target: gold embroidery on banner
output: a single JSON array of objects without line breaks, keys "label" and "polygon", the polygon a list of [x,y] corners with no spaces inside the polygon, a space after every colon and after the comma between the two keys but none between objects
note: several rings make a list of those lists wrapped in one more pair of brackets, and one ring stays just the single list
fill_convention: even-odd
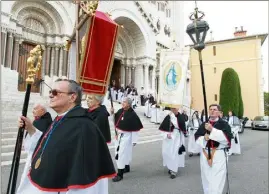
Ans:
[{"label": "gold embroidery on banner", "polygon": [[[95,15],[93,15],[91,19],[90,19],[88,23],[90,23],[87,25],[90,25],[90,29],[89,27],[86,33],[87,35],[85,39],[86,39],[85,41],[87,45],[86,46],[85,52],[86,51],[87,51],[86,55],[86,57],[84,52],[83,57],[83,62],[84,66],[82,65],[80,65],[79,74],[81,78],[81,75],[83,67],[84,67],[83,76],[84,76],[86,68],[85,69],[85,64],[87,63],[90,50],[89,47],[91,43],[92,39],[93,27],[94,27],[95,19]],[[82,86],[82,82],[81,81],[84,81],[82,80],[84,79],[80,80],[80,85]],[[88,36],[89,32],[90,30],[90,36]],[[90,39],[88,43],[88,41],[89,37]]]}]

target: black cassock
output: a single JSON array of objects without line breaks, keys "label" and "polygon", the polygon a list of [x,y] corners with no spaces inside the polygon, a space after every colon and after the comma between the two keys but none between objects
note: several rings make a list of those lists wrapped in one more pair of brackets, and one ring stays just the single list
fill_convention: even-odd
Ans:
[{"label": "black cassock", "polygon": [[45,113],[45,114],[33,121],[34,128],[35,126],[39,131],[43,132],[43,133],[47,131],[52,122],[52,118],[50,113],[48,112]]},{"label": "black cassock", "polygon": [[101,106],[97,108],[92,110],[88,109],[88,112],[89,116],[95,123],[99,128],[102,133],[104,137],[106,142],[109,143],[111,142],[111,138],[110,127],[108,118],[110,115],[107,110],[105,106],[103,105],[101,105]]},{"label": "black cassock", "polygon": [[[214,123],[211,123],[211,125],[215,128],[219,130],[222,130],[226,137],[229,143],[229,147],[231,144],[231,140],[233,137],[230,126],[229,125],[227,122],[220,118],[219,119],[219,120]],[[195,140],[197,140],[200,136],[204,136],[205,135],[207,130],[205,128],[205,123],[207,122],[203,122],[200,126],[195,134]],[[219,146],[219,142],[213,140],[209,140],[206,146],[207,147],[213,148],[217,148]]]},{"label": "black cassock", "polygon": [[[50,136],[48,130],[48,135],[44,135],[38,142],[33,155],[29,177],[32,183],[37,186],[40,190],[49,191],[66,191],[70,188],[74,189],[83,187],[86,188],[98,181],[101,178],[115,177],[115,170],[109,150],[102,134],[98,128],[89,117],[87,110],[79,106],[70,111],[59,121],[54,121],[52,126],[56,126],[53,131]],[[43,149],[44,150],[39,167],[35,169],[36,162],[39,159]],[[48,137],[49,140],[46,146],[44,145]]]},{"label": "black cassock", "polygon": [[119,109],[115,115],[114,122],[117,129],[128,132],[133,132],[138,131],[143,128],[143,125],[140,119],[136,113],[132,108],[129,108],[129,109],[125,111],[121,108],[122,109]]},{"label": "black cassock", "polygon": [[[38,129],[39,131],[43,132],[43,134],[48,130],[52,122],[52,118],[50,113],[48,112],[45,113],[45,114],[40,117],[36,118],[33,122],[34,127]],[[25,137],[27,137],[28,133],[29,132],[26,132]]]}]

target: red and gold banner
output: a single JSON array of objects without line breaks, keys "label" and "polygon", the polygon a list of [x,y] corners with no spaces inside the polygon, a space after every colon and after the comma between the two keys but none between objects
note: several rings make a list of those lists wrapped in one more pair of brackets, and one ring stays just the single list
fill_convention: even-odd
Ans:
[{"label": "red and gold banner", "polygon": [[86,42],[84,54],[83,52],[81,62],[79,74],[79,81],[83,89],[84,93],[87,93],[105,95],[109,82],[114,60],[114,49],[117,42],[118,32],[118,25],[105,13],[98,11],[96,11],[95,15],[90,18],[90,27],[86,35],[85,44]]}]

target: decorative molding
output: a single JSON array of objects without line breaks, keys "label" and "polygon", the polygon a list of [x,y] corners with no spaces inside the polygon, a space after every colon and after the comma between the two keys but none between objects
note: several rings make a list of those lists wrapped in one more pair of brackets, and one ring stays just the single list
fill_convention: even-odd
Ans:
[{"label": "decorative molding", "polygon": [[151,18],[142,6],[140,2],[139,1],[135,1],[135,4],[143,17],[144,17],[151,28],[155,34],[155,35],[159,34],[159,30],[158,29],[155,25],[152,19]]}]

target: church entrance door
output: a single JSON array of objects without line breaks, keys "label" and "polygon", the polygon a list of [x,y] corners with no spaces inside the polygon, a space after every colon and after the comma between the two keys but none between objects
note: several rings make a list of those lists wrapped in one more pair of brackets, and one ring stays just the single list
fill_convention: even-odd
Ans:
[{"label": "church entrance door", "polygon": [[110,83],[111,85],[116,87],[117,89],[119,88],[121,84],[120,85],[121,81],[120,79],[121,75],[121,64],[120,60],[115,59],[114,62],[111,75]]}]

